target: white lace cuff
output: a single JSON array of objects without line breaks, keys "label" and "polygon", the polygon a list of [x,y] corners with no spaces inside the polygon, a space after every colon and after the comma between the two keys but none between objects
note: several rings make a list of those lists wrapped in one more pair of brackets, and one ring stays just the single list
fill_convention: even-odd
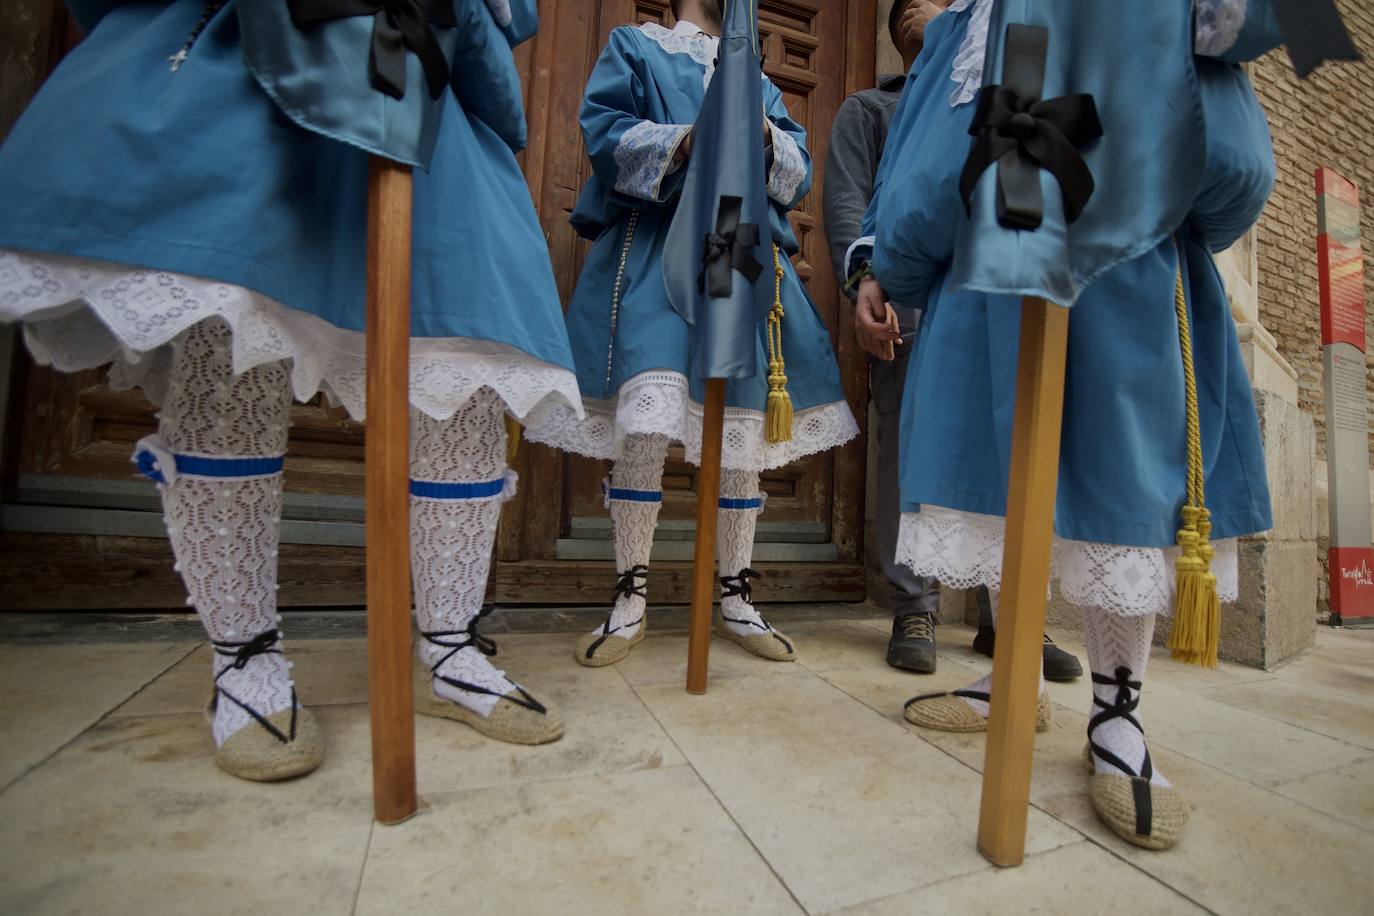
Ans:
[{"label": "white lace cuff", "polygon": [[1246,16],[1247,0],[1194,0],[1195,54],[1204,56],[1219,57],[1226,53],[1234,45],[1245,22]]},{"label": "white lace cuff", "polygon": [[794,138],[788,133],[772,122],[768,121],[772,137],[773,161],[767,184],[767,192],[772,199],[785,206],[792,206],[796,201],[797,192],[807,175],[807,168],[805,158]]},{"label": "white lace cuff", "polygon": [[659,124],[646,120],[636,124],[623,134],[613,154],[618,171],[615,189],[620,193],[655,202],[662,202],[662,183],[672,170],[674,158],[682,143],[692,132],[692,125]]},{"label": "white lace cuff", "polygon": [[976,97],[982,86],[990,19],[995,0],[956,0],[947,8],[948,12],[959,12],[976,3],[962,44],[953,62],[950,78],[957,86],[950,96],[950,106],[954,107],[970,102]]}]

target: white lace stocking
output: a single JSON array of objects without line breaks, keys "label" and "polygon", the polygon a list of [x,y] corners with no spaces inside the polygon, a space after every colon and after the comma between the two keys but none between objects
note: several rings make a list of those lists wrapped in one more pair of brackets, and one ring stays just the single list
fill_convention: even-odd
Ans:
[{"label": "white lace stocking", "polygon": [[[1085,638],[1090,670],[1096,674],[1115,678],[1118,668],[1128,669],[1130,681],[1143,682],[1152,643],[1155,615],[1126,616],[1090,606],[1084,612]],[[1129,775],[1139,775],[1146,751],[1143,733],[1124,718],[1108,719],[1088,735],[1092,741],[1114,754],[1134,769]],[[1093,691],[1096,698],[1109,706],[1114,704],[1123,689],[1131,699],[1139,700],[1140,690],[1093,682]],[[1096,773],[1122,775],[1118,768],[1093,755]],[[1171,784],[1156,770],[1151,775],[1152,783],[1166,787]],[[1094,705],[1094,714],[1102,711],[1102,707]],[[1139,721],[1140,717],[1137,711],[1131,714]]]},{"label": "white lace stocking", "polygon": [[[661,506],[661,486],[669,439],[660,434],[636,434],[625,437],[621,456],[613,464],[607,499],[614,532],[617,575],[624,578],[637,567],[648,568],[657,520]],[[637,634],[645,616],[648,598],[629,592],[627,587],[617,594],[608,623],[596,629],[598,633],[611,632],[615,637],[629,639]],[[613,490],[633,490],[648,497],[657,494],[659,498],[639,500],[614,498]],[[641,572],[625,583],[642,592],[647,588],[646,576]]]},{"label": "white lace stocking", "polygon": [[[489,388],[482,388],[451,419],[441,422],[417,410],[411,413],[411,477],[426,495],[411,495],[411,561],[417,622],[422,633],[431,634],[421,642],[421,659],[441,680],[433,680],[435,694],[485,716],[516,684],[490,662],[479,646],[491,646],[483,638],[474,640],[472,630],[481,614],[501,504],[514,492],[514,475],[507,470],[504,410],[500,397]],[[448,682],[457,681],[481,689],[467,690]]]},{"label": "white lace stocking", "polygon": [[[741,509],[722,506],[718,509],[718,534],[717,553],[719,574],[722,579],[738,577],[750,570],[758,516],[763,512],[763,499],[759,490],[759,472],[746,470],[722,469],[720,496],[722,502],[751,504]],[[771,629],[747,598],[747,589],[745,595],[721,595],[721,612],[726,626],[738,636],[758,635]]]},{"label": "white lace stocking", "polygon": [[[178,571],[212,642],[242,644],[277,628],[276,582],[279,525],[282,508],[281,473],[247,477],[214,477],[167,473],[168,481],[160,485],[169,536]],[[174,342],[172,370],[160,417],[161,445],[171,453],[209,457],[279,457],[286,451],[290,404],[289,369],[281,362],[265,364],[234,378],[228,325],[217,318],[193,326]],[[217,745],[254,720],[240,703],[265,716],[291,708],[292,686],[288,662],[278,650],[252,655],[238,668],[232,662],[236,649],[221,645],[211,657],[217,686],[239,702],[218,697],[212,730]]]},{"label": "white lace stocking", "polygon": [[[967,691],[991,694],[992,675],[991,670],[988,674],[962,689]],[[989,715],[989,702],[969,697],[962,696],[958,697],[981,716],[985,718]],[[1000,590],[989,588],[988,595],[992,622],[995,630],[999,606]],[[1037,686],[1037,693],[1044,692],[1043,663],[1040,668],[1040,674]]]}]

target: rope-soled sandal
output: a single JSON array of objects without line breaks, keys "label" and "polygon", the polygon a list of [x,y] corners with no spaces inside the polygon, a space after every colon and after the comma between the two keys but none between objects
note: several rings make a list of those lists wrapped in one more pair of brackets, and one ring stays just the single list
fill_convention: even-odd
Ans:
[{"label": "rope-soled sandal", "polygon": [[218,766],[236,777],[254,781],[277,781],[302,775],[316,769],[323,760],[323,738],[317,723],[311,713],[299,705],[294,686],[291,687],[291,707],[266,716],[233,694],[221,684],[221,680],[229,671],[241,671],[258,655],[283,654],[277,645],[282,637],[276,628],[262,632],[248,641],[210,641],[216,656],[229,660],[216,674],[208,713],[213,717],[221,698],[236,705],[253,718],[258,727],[246,726],[233,733],[216,750],[215,759]]},{"label": "rope-soled sandal", "polygon": [[[949,732],[969,733],[986,732],[988,728],[988,719],[980,715],[959,697],[990,703],[990,694],[981,691],[963,689],[954,691],[921,695],[913,698],[904,705],[904,715],[907,721],[922,727]],[[1042,693],[1037,697],[1035,726],[1037,732],[1044,732],[1049,729],[1052,717],[1051,711],[1052,707],[1047,694]]]},{"label": "rope-soled sandal", "polygon": [[[752,587],[749,579],[763,578],[761,574],[746,566],[737,576],[723,577],[719,580],[723,590],[721,595],[722,603],[715,616],[715,630],[717,634],[739,645],[752,654],[768,660],[787,662],[796,661],[796,652],[793,642],[760,616],[759,621],[732,618],[725,615],[723,602],[725,598],[737,597],[752,607]],[[752,627],[761,632],[741,636],[730,629],[726,622]]]},{"label": "rope-soled sandal", "polygon": [[[615,603],[621,598],[639,597],[647,599],[647,581],[648,565],[636,565],[619,576],[612,598],[612,609],[601,628],[579,638],[576,646],[575,657],[579,664],[588,667],[601,667],[615,664],[627,656],[632,648],[644,639],[647,629],[647,615],[643,614],[635,621],[616,627],[612,626]],[[630,637],[616,636],[618,632],[638,625],[638,630]]]}]

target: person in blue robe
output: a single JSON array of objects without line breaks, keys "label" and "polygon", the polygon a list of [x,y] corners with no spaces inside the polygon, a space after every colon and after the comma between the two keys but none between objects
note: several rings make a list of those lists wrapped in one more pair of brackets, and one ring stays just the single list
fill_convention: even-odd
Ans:
[{"label": "person in blue robe", "polygon": [[[1048,258],[1041,294],[1071,306],[1052,571],[1065,598],[1083,607],[1095,708],[1088,727],[1093,807],[1118,836],[1145,848],[1173,846],[1185,826],[1189,806],[1150,760],[1136,711],[1156,616],[1170,611],[1174,596],[1180,511],[1190,497],[1182,328],[1191,334],[1206,506],[1211,512],[1212,566],[1222,601],[1236,600],[1237,538],[1270,528],[1271,511],[1257,416],[1233,321],[1212,254],[1233,244],[1257,218],[1271,189],[1275,171],[1266,122],[1243,72],[1221,54],[1234,45],[1245,19],[1244,4],[1196,0],[1173,0],[1132,9],[1155,23],[1130,31],[1134,42],[1149,34],[1151,52],[1130,54],[1081,69],[1073,87],[1058,82],[1069,29],[1052,29],[1044,99],[1091,90],[1105,113],[1105,96],[1177,94],[1148,104],[1174,111],[1168,119],[1112,110],[1115,118],[1142,118],[1142,131],[1192,139],[1198,146],[1197,167],[1171,172],[1148,160],[1169,154],[1145,144],[1127,146],[1150,181],[1148,209],[1099,187],[1074,229],[1083,243],[1074,254],[1093,253],[1087,223],[1109,231],[1152,219],[1166,230],[1121,256],[1092,263]],[[957,0],[932,23],[893,122],[877,194],[846,268],[861,279],[859,308],[881,316],[885,300],[924,310],[902,418],[902,524],[897,557],[915,571],[956,587],[986,586],[1000,588],[1021,311],[1021,296],[995,291],[1009,273],[1033,273],[1031,249],[1063,242],[1063,202],[1051,175],[1043,185],[1046,232],[1016,233],[995,227],[988,189],[966,208],[958,180],[970,147],[969,130],[986,60],[996,5],[1012,0]],[[923,727],[969,732],[986,730],[990,681],[986,676],[963,691],[915,698],[906,705],[906,719]],[[1086,145],[1084,153],[1092,170],[1111,147]],[[1051,706],[1042,692],[1036,727],[1048,728]],[[1121,136],[1106,113],[1103,144]]]},{"label": "person in blue robe", "polygon": [[[689,461],[700,461],[702,383],[690,380],[690,328],[667,299],[663,275],[663,247],[677,206],[696,119],[713,72],[721,19],[720,0],[677,0],[672,30],[655,23],[615,28],[591,76],[579,118],[593,171],[571,217],[579,234],[593,242],[568,309],[567,322],[588,417],[579,420],[567,409],[528,429],[529,438],[590,457],[614,460],[606,499],[614,527],[618,576],[613,607],[605,623],[578,642],[576,659],[588,667],[615,663],[645,636],[648,563],[659,509],[665,456],[671,442],[683,443]],[[790,433],[771,442],[764,429],[770,364],[765,323],[759,325],[757,374],[727,385],[718,552],[723,591],[716,632],[761,657],[787,662],[795,658],[794,643],[763,620],[751,603],[750,564],[756,521],[765,501],[759,489],[759,472],[838,446],[857,434],[857,425],[845,401],[830,337],[789,260],[799,246],[786,214],[810,189],[812,170],[803,128],[789,116],[778,88],[764,78],[772,263],[763,266],[774,279],[782,313],[781,342],[788,391],[795,410]]]},{"label": "person in blue robe", "polygon": [[[487,661],[495,647],[476,632],[501,502],[514,492],[515,476],[507,467],[505,416],[531,422],[556,408],[578,416],[580,399],[546,244],[514,155],[524,138],[523,112],[489,103],[520,98],[511,44],[533,32],[534,0],[456,0],[451,24],[429,26],[444,54],[436,61],[401,60],[410,114],[368,85],[371,16],[293,28],[281,2],[73,2],[86,36],[47,80],[0,150],[0,321],[19,322],[36,361],[68,372],[108,364],[113,386],[140,386],[160,407],[158,433],[138,443],[135,460],[159,485],[177,569],[212,642],[216,761],[235,776],[266,781],[309,772],[323,758],[320,730],[296,694],[278,627],[275,595],[282,486],[291,404],[322,394],[364,419],[364,306],[369,153],[414,163],[411,401],[411,551],[423,677],[418,709],[464,722],[492,737],[524,744],[556,740],[563,732],[559,715]],[[437,68],[439,93],[425,92]],[[338,80],[340,95],[319,94]]]}]

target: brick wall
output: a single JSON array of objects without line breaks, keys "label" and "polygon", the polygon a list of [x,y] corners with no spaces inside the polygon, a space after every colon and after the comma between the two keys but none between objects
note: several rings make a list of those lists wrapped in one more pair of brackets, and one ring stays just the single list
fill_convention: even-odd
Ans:
[{"label": "brick wall", "polygon": [[[1276,188],[1258,227],[1257,256],[1261,323],[1277,338],[1279,350],[1298,373],[1299,405],[1316,419],[1317,457],[1325,457],[1325,410],[1322,380],[1320,321],[1315,248],[1316,222],[1314,171],[1321,164],[1332,167],[1360,186],[1363,206],[1362,223],[1367,298],[1374,276],[1370,254],[1374,252],[1374,61],[1374,4],[1367,0],[1337,0],[1355,40],[1368,59],[1357,64],[1328,64],[1304,81],[1296,80],[1285,52],[1270,54],[1256,64],[1251,75],[1257,92],[1268,112],[1278,170]],[[1374,341],[1374,322],[1368,319],[1370,338]]]}]

